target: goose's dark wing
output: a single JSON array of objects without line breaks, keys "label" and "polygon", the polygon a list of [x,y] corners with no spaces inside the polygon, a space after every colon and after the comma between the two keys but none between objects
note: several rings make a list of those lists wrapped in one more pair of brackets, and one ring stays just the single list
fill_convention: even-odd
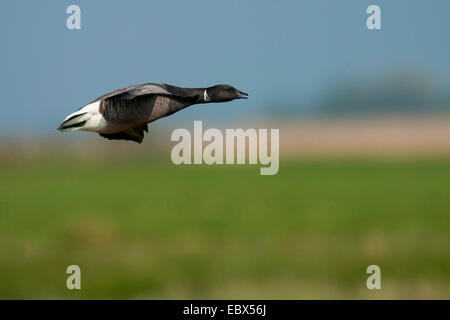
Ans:
[{"label": "goose's dark wing", "polygon": [[[113,91],[98,98],[93,102],[100,101],[99,111],[108,124],[109,131],[115,133],[107,134],[100,133],[101,136],[110,139],[116,139],[131,140],[140,143],[144,136],[144,131],[147,131],[147,123],[171,114],[193,103],[197,97],[196,92],[189,90],[163,84],[145,83],[147,84],[135,85]],[[161,98],[158,96],[164,96],[169,98]],[[129,128],[123,130],[124,126]],[[136,124],[142,124],[137,127]]]},{"label": "goose's dark wing", "polygon": [[130,100],[135,98],[135,97],[154,94],[155,95],[174,95],[164,88],[163,85],[151,83],[145,83],[147,84],[142,84],[129,86],[124,88],[118,89],[104,95],[94,100],[93,102],[104,100],[116,99],[119,100]]}]

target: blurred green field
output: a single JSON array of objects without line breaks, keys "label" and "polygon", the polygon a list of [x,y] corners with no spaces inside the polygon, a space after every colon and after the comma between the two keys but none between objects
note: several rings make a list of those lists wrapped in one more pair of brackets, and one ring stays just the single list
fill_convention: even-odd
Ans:
[{"label": "blurred green field", "polygon": [[[36,159],[0,162],[0,298],[142,298],[146,299],[191,298],[311,299],[316,298],[450,298],[450,159],[406,161],[328,160],[281,160],[279,175],[260,176],[257,166],[174,166],[170,162],[135,157],[131,159],[85,161],[62,159]],[[66,266],[78,264],[82,271],[82,291],[66,289]],[[382,289],[370,291],[366,287],[366,267],[372,264],[380,265],[382,274]]]}]

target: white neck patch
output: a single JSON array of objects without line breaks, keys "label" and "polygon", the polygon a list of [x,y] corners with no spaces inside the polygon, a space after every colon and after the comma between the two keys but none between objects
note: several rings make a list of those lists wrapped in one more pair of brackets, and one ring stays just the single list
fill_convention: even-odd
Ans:
[{"label": "white neck patch", "polygon": [[207,91],[205,88],[204,93],[204,101],[207,102],[211,101],[211,100],[207,93]]}]

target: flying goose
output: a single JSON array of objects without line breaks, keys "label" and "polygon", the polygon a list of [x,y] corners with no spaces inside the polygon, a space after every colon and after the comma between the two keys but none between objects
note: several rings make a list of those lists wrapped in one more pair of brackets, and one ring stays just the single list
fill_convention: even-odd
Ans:
[{"label": "flying goose", "polygon": [[72,131],[81,130],[95,132],[108,139],[116,139],[129,140],[141,143],[144,137],[144,131],[148,132],[147,124],[172,114],[192,105],[214,102],[225,102],[237,99],[247,99],[248,94],[240,91],[229,85],[217,85],[206,88],[182,88],[165,84],[145,83],[115,90],[96,99],[68,116],[57,129],[61,131]]}]

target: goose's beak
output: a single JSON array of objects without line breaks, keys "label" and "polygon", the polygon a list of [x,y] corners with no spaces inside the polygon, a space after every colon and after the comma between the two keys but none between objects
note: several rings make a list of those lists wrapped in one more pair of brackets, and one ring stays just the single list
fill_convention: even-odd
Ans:
[{"label": "goose's beak", "polygon": [[239,99],[248,99],[248,94],[244,92],[237,90],[238,92]]}]

